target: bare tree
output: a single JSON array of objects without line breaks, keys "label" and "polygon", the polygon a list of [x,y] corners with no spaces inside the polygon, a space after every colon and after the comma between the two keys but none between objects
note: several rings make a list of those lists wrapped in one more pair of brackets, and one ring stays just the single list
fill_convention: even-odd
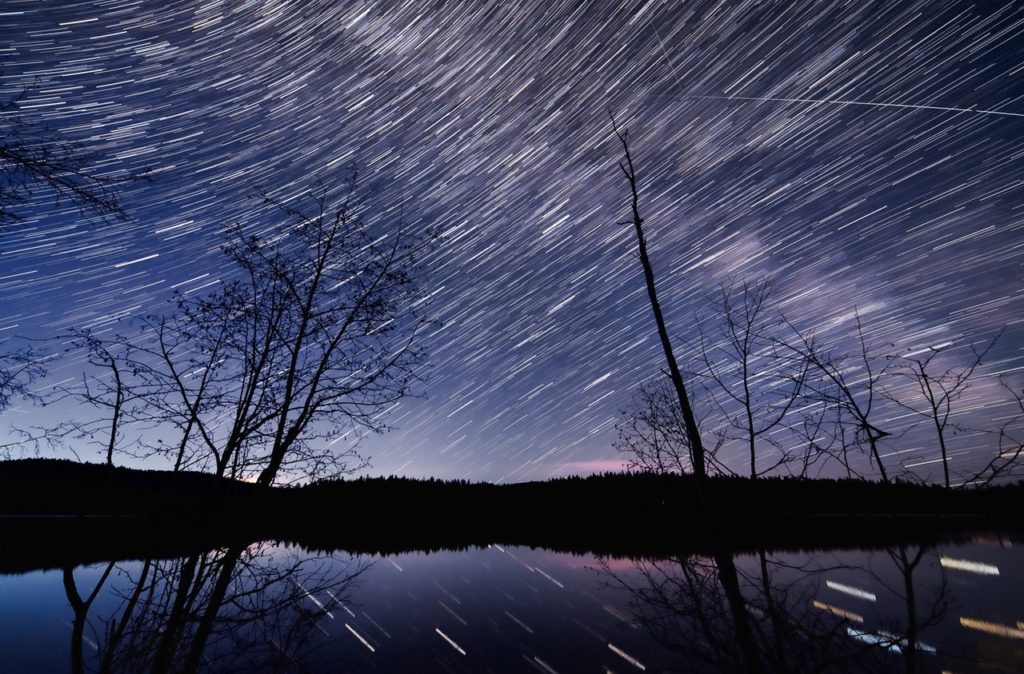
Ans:
[{"label": "bare tree", "polygon": [[85,670],[84,664],[83,643],[86,637],[85,630],[88,625],[88,613],[115,566],[115,562],[109,562],[88,596],[84,598],[79,593],[73,574],[73,567],[65,566],[62,571],[62,576],[65,592],[73,612],[72,633],[70,646],[71,658],[70,667],[72,674],[83,674]]},{"label": "bare tree", "polygon": [[[44,398],[36,385],[48,374],[48,363],[55,355],[31,340],[20,340],[16,337],[12,341],[22,341],[22,346],[11,347],[4,351],[0,350],[0,414],[19,399],[33,403],[39,403]],[[0,459],[9,459],[16,456],[34,453],[37,454],[45,448],[50,449],[60,446],[60,441],[41,428],[24,428],[12,425],[8,429],[9,440],[0,443]],[[0,341],[0,349],[6,347],[8,343]]]},{"label": "bare tree", "polygon": [[[354,559],[288,551],[272,545],[262,543],[213,550],[178,559],[145,561],[136,575],[110,561],[89,597],[81,598],[69,566],[64,569],[64,588],[73,613],[71,661],[73,673],[94,669],[103,673],[130,671],[134,672],[254,671],[308,671],[326,640],[319,636],[334,617],[331,610],[344,601],[370,563]],[[99,604],[92,606],[102,589],[114,613],[105,617]],[[87,641],[97,650],[94,656],[87,658],[82,644]]]},{"label": "bare tree", "polygon": [[998,437],[998,443],[995,455],[982,469],[964,481],[964,486],[985,486],[998,479],[1004,479],[1018,476],[1024,463],[1024,443],[1019,434],[1024,417],[1024,390],[1017,389],[1001,378],[1000,384],[1010,397],[1013,410],[996,433]]},{"label": "bare tree", "polygon": [[913,556],[906,545],[901,544],[894,549],[890,548],[887,552],[902,577],[903,589],[890,586],[883,580],[879,579],[880,583],[885,586],[906,605],[905,637],[895,638],[890,646],[896,646],[903,651],[904,671],[910,674],[919,670],[919,660],[922,654],[922,645],[918,640],[918,635],[926,629],[940,624],[948,610],[949,602],[947,596],[947,579],[943,571],[939,586],[933,590],[933,598],[924,604],[929,607],[926,612],[921,612],[921,599],[913,577],[927,550],[926,546],[919,546]]},{"label": "bare tree", "polygon": [[[692,451],[675,391],[665,383],[642,385],[634,396],[631,406],[622,413],[623,421],[617,426],[618,438],[614,444],[618,451],[628,457],[629,468],[664,474],[670,473],[682,474],[692,471]],[[721,472],[732,473],[727,467],[718,463],[716,456],[725,439],[723,435],[718,434],[712,447],[704,449],[707,463],[718,467]],[[702,411],[699,401],[695,401],[697,422],[702,432],[707,415],[706,405]]]},{"label": "bare tree", "polygon": [[809,365],[819,376],[809,378],[805,384],[808,399],[836,412],[833,436],[841,439],[842,460],[849,470],[848,448],[850,444],[861,447],[866,446],[870,458],[876,465],[883,482],[889,482],[889,477],[880,453],[879,442],[892,434],[878,426],[879,400],[883,398],[881,383],[888,373],[889,359],[885,359],[880,363],[868,347],[859,313],[855,312],[856,337],[858,346],[856,354],[837,355],[820,349],[812,338],[803,334],[788,322],[795,337],[793,341],[776,340],[777,345],[797,361]]},{"label": "bare tree", "polygon": [[139,319],[143,337],[131,347],[131,369],[145,405],[147,417],[156,425],[170,426],[174,440],[168,443],[159,438],[151,450],[172,460],[174,472],[189,468],[213,468],[218,475],[224,475],[233,454],[224,452],[217,434],[218,410],[225,408],[231,388],[227,373],[232,366],[227,357],[226,348],[237,318],[228,312],[222,312],[211,321],[197,324],[188,320],[190,305],[182,294],[175,297],[176,312],[171,315],[147,316]]},{"label": "bare tree", "polygon": [[38,397],[32,390],[32,385],[47,373],[45,363],[49,355],[35,347],[28,346],[10,350],[6,352],[0,352],[0,413],[8,407],[15,398],[25,398],[34,399]]},{"label": "bare tree", "polygon": [[408,393],[423,355],[414,340],[426,323],[421,314],[423,297],[416,280],[420,257],[433,243],[432,233],[412,234],[404,224],[389,230],[368,223],[362,215],[354,177],[339,205],[329,206],[325,189],[311,196],[313,209],[307,210],[264,196],[263,203],[288,223],[269,237],[246,233],[236,226],[224,251],[239,274],[202,296],[178,295],[173,316],[148,318],[134,358],[151,419],[175,428],[180,440],[163,446],[162,451],[173,455],[176,468],[208,456],[217,475],[253,475],[263,486],[273,483],[283,469],[300,469],[305,477],[345,469],[352,452],[331,450],[329,442],[354,429],[383,430],[382,413]]},{"label": "bare tree", "polygon": [[632,222],[637,239],[638,253],[642,266],[649,300],[666,361],[669,374],[680,410],[690,455],[690,462],[695,476],[700,479],[706,476],[706,460],[704,446],[683,377],[674,354],[663,313],[657,296],[654,272],[647,249],[643,228],[643,220],[639,208],[638,180],[628,142],[628,131],[620,132],[613,118],[612,123],[614,131],[622,146],[626,161],[619,163],[619,167],[630,186]]},{"label": "bare tree", "polygon": [[738,608],[742,600],[731,555],[718,537],[714,506],[704,487],[707,470],[707,457],[700,430],[682,374],[675,357],[664,317],[658,300],[653,269],[647,249],[639,206],[638,181],[628,142],[628,131],[620,132],[612,118],[613,129],[623,148],[625,161],[618,164],[630,187],[632,219],[649,299],[668,368],[668,373],[680,410],[692,467],[698,507],[712,536],[713,557],[721,572],[720,578],[733,615],[737,643],[746,660],[750,673],[763,671],[756,653],[749,616]]},{"label": "bare tree", "polygon": [[118,338],[106,340],[89,330],[76,330],[61,338],[69,344],[68,351],[84,353],[84,365],[88,368],[77,385],[71,386],[60,384],[55,387],[53,394],[47,397],[45,404],[51,405],[67,400],[72,400],[101,411],[99,416],[91,419],[66,421],[49,430],[48,434],[55,440],[65,437],[81,440],[96,441],[97,435],[107,466],[113,466],[114,453],[123,439],[125,421],[136,418],[135,410],[128,408],[136,399],[136,391],[130,381],[132,364],[127,355],[129,347],[125,340]]},{"label": "bare tree", "polygon": [[789,425],[789,429],[793,435],[794,446],[803,449],[799,456],[800,465],[799,476],[804,477],[820,476],[832,461],[838,462],[845,470],[848,478],[864,479],[864,475],[853,468],[848,452],[855,443],[856,432],[847,424],[842,410],[837,406],[828,404],[827,400],[806,395],[809,387],[804,390],[805,403],[795,412],[799,420]]},{"label": "bare tree", "polygon": [[899,406],[930,421],[935,431],[941,454],[945,487],[949,488],[951,484],[949,466],[947,431],[962,429],[956,423],[952,423],[953,407],[970,387],[974,373],[1001,334],[1001,332],[985,345],[980,347],[970,344],[972,357],[966,365],[949,367],[939,372],[934,369],[954,344],[951,342],[912,352],[900,357],[894,361],[893,374],[910,382],[919,398],[913,400],[890,393],[885,396]]},{"label": "bare tree", "polygon": [[[599,562],[599,570],[610,585],[625,592],[634,624],[645,628],[661,646],[678,654],[679,660],[673,670],[703,672],[865,672],[890,671],[892,662],[885,649],[850,639],[845,622],[812,607],[820,576],[830,568],[816,568],[817,562],[797,565],[772,561],[762,552],[758,571],[743,569],[749,565],[729,559],[678,555],[669,558],[637,560],[629,575],[614,572],[606,562]],[[740,648],[742,623],[751,625],[747,650]],[[729,586],[738,588],[731,598]]]},{"label": "bare tree", "polygon": [[[810,365],[806,360],[794,362],[781,356],[772,338],[775,326],[780,322],[767,313],[772,288],[768,279],[721,285],[716,306],[720,311],[720,330],[713,340],[701,331],[700,349],[711,391],[711,398],[735,434],[731,437],[746,443],[749,456],[751,477],[756,478],[777,468],[791,459],[791,448],[773,437],[800,398]],[[768,443],[776,450],[775,461],[758,469],[759,443]]]}]

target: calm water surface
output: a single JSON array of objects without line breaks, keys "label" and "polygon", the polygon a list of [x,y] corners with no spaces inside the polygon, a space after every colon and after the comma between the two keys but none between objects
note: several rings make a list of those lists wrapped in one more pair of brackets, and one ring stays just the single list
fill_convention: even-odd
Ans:
[{"label": "calm water surface", "polygon": [[1023,672],[1024,662],[1024,548],[998,536],[979,536],[970,542],[923,548],[911,545],[876,550],[744,554],[728,559],[693,557],[654,560],[608,559],[497,545],[479,549],[375,557],[305,551],[267,543],[169,560],[135,560],[0,576],[0,672],[189,671],[576,672],[703,671],[812,671]]}]

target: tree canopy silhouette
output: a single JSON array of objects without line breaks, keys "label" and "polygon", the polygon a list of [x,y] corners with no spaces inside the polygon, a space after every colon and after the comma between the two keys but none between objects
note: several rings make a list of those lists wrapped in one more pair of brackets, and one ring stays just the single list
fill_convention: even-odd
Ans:
[{"label": "tree canopy silhouette", "polygon": [[263,203],[288,222],[268,236],[248,233],[235,226],[224,252],[240,278],[222,282],[202,297],[178,296],[173,317],[152,321],[154,338],[144,361],[156,363],[141,369],[147,395],[183,433],[175,451],[193,450],[213,456],[217,475],[242,476],[258,470],[258,483],[271,485],[282,469],[294,468],[311,477],[344,466],[344,453],[320,446],[356,427],[381,431],[381,413],[408,393],[423,355],[414,339],[425,324],[416,273],[421,255],[433,244],[431,234],[413,234],[403,222],[395,229],[383,229],[367,223],[357,192],[357,178],[353,175],[339,204],[329,204],[325,189],[311,196],[312,208],[306,209],[263,195]]},{"label": "tree canopy silhouette", "polygon": [[71,340],[87,352],[86,363],[107,373],[101,378],[85,376],[80,387],[58,391],[97,408],[103,419],[73,427],[112,435],[104,445],[108,465],[115,451],[165,456],[177,470],[200,469],[269,486],[286,471],[292,479],[341,474],[357,465],[355,436],[338,443],[348,433],[384,430],[383,413],[409,393],[424,355],[415,338],[429,322],[421,315],[426,302],[418,281],[421,256],[433,246],[436,237],[429,227],[415,233],[404,221],[393,227],[366,214],[354,173],[333,202],[327,188],[287,202],[262,194],[259,201],[271,216],[260,233],[235,225],[228,230],[224,276],[204,294],[177,293],[168,312],[136,318],[140,333],[123,332],[104,340],[89,332]]}]

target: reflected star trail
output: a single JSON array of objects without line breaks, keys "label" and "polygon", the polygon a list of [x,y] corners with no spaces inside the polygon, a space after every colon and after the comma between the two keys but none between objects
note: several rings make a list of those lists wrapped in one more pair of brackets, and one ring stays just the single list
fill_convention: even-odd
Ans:
[{"label": "reflected star trail", "polygon": [[[514,481],[564,474],[577,466],[617,466],[615,424],[638,384],[660,377],[660,352],[626,218],[628,193],[616,166],[621,150],[610,130],[609,111],[631,132],[660,295],[682,360],[695,358],[694,314],[707,314],[715,285],[731,277],[774,276],[776,309],[829,340],[849,330],[856,306],[874,341],[905,348],[988,336],[1007,325],[974,390],[971,406],[997,420],[1010,412],[997,399],[996,374],[1020,380],[1024,279],[1024,3],[521,2],[209,2],[44,2],[8,0],[0,12],[0,93],[6,102],[27,91],[18,108],[25,117],[91,149],[99,170],[151,171],[153,180],[123,190],[128,222],[98,222],[40,195],[22,222],[0,231],[0,335],[48,336],[73,326],[103,329],[141,311],[159,311],[172,291],[201,292],[220,278],[222,227],[256,217],[251,191],[262,187],[283,199],[359,164],[375,216],[441,227],[445,235],[424,281],[438,325],[423,343],[431,355],[423,399],[405,400],[387,417],[395,431],[363,442],[374,472]],[[965,436],[956,447],[961,462],[995,450],[990,436]],[[926,436],[895,449],[924,464],[936,456]],[[10,411],[20,421],[39,413],[24,406]],[[76,366],[65,362],[54,376],[75,377]]]}]

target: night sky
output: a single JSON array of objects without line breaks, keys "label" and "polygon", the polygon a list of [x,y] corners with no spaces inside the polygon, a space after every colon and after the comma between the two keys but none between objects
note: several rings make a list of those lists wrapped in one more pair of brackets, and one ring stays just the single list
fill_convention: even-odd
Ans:
[{"label": "night sky", "polygon": [[[630,130],[661,299],[682,361],[693,360],[694,314],[708,315],[713,290],[723,280],[773,275],[776,308],[827,343],[848,336],[856,306],[872,342],[903,350],[953,341],[962,356],[967,343],[1007,326],[969,400],[968,414],[991,427],[1007,414],[995,375],[1021,380],[1024,338],[1024,2],[418,2],[49,2],[6,0],[0,6],[0,92],[7,101],[27,89],[20,113],[95,152],[96,171],[152,171],[153,179],[122,191],[127,222],[90,218],[43,195],[0,235],[0,335],[48,336],[70,327],[112,328],[123,316],[160,310],[174,289],[193,293],[219,279],[223,225],[254,217],[253,188],[284,197],[305,191],[314,179],[339,180],[357,162],[377,217],[404,217],[415,226],[439,225],[445,235],[422,280],[440,325],[423,340],[430,357],[422,398],[404,402],[387,417],[394,431],[362,443],[371,472],[514,481],[615,467],[615,424],[640,382],[656,380],[663,363],[627,218],[628,189],[616,166],[622,151],[610,129],[609,110]],[[994,451],[993,437],[969,433],[956,445],[960,467]],[[934,444],[908,436],[888,449],[910,464],[935,458]],[[6,412],[3,425],[29,422],[40,413],[23,404]],[[743,471],[742,452],[726,449],[725,461]],[[65,361],[53,376],[72,377],[80,366]]]}]

